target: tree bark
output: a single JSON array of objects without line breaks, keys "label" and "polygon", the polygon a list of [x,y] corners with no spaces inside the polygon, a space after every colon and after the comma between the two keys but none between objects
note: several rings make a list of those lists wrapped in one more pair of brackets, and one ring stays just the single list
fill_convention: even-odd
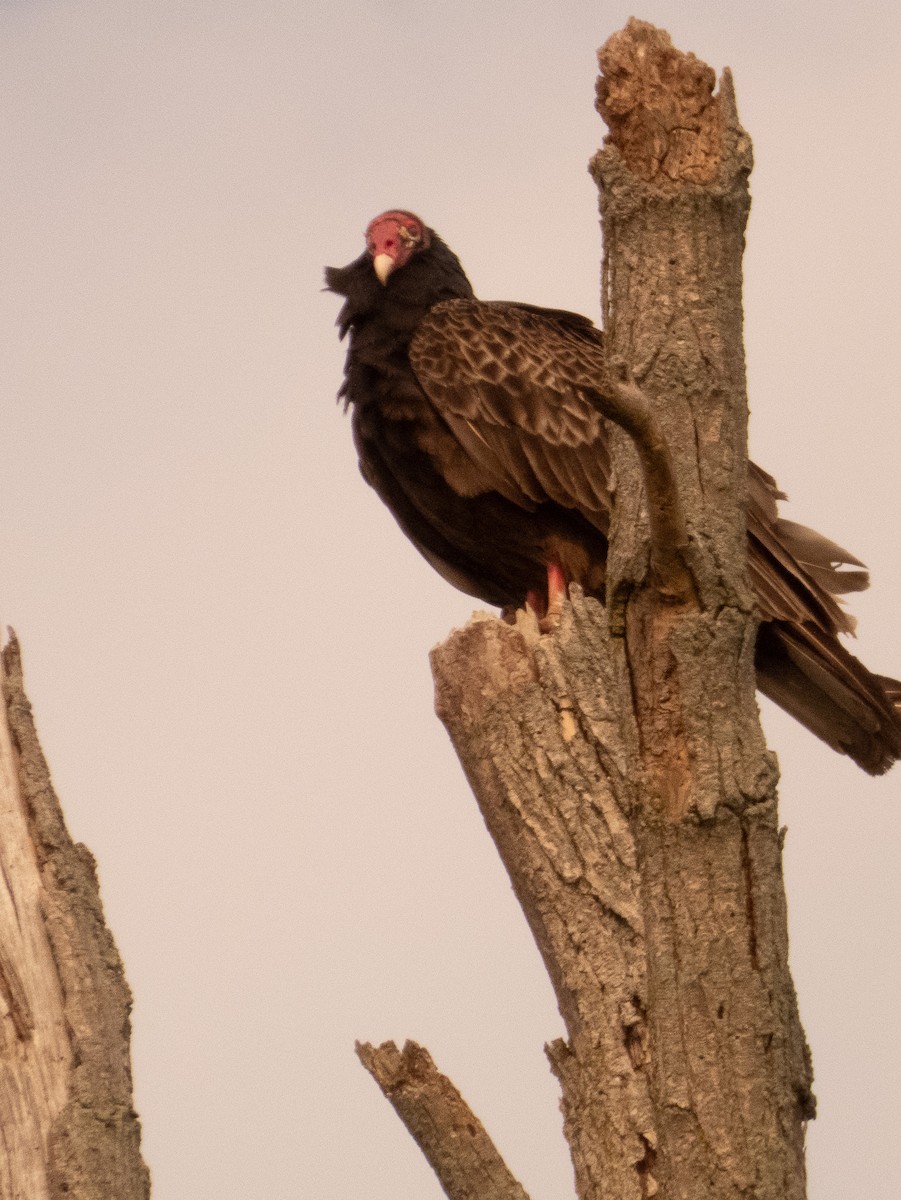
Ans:
[{"label": "tree bark", "polygon": [[[590,167],[599,187],[604,240],[603,302],[608,350],[650,401],[652,438],[610,409],[615,489],[605,607],[574,590],[556,633],[542,637],[533,616],[520,613],[515,626],[479,616],[432,653],[437,704],[551,976],[567,1033],[547,1050],[562,1090],[564,1123],[581,1200],[801,1200],[805,1193],[804,1132],[814,1112],[811,1067],[790,976],[774,758],[765,749],[756,708],[754,662],[756,619],[746,577],[747,410],[741,330],[741,271],[751,144],[739,126],[728,72],[714,95],[714,72],[650,25],[632,20],[599,51],[598,106],[611,132]],[[690,587],[660,551],[661,534],[683,525],[676,556]],[[664,476],[671,460],[677,503]],[[662,439],[670,454],[648,453]]]},{"label": "tree bark", "polygon": [[529,1200],[525,1191],[512,1175],[482,1126],[451,1081],[438,1071],[428,1051],[408,1040],[400,1052],[392,1041],[376,1046],[357,1043],[357,1055],[403,1121],[438,1177],[447,1194],[457,1200]]},{"label": "tree bark", "polygon": [[0,709],[0,870],[0,1129],[4,1148],[0,1158],[0,1200],[147,1200],[150,1176],[140,1156],[140,1125],[133,1109],[129,1045],[131,996],[113,940],[104,922],[93,858],[84,846],[72,843],[50,780],[23,686],[19,648],[14,636],[2,652],[3,705]]}]

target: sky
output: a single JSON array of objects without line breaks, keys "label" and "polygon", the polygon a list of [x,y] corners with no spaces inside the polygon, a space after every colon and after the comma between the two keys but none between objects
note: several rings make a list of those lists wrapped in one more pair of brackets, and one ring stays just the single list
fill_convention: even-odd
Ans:
[{"label": "sky", "polygon": [[[427,1164],[353,1054],[354,1040],[418,1039],[462,1090],[533,1199],[573,1194],[553,1082],[541,1046],[563,1032],[549,983],[433,706],[427,653],[474,609],[421,561],[358,475],[348,422],[334,402],[345,356],[333,328],[338,299],[322,291],[322,266],[356,258],[368,219],[391,206],[415,210],[459,252],[478,294],[599,314],[597,199],[585,165],[605,132],[593,108],[596,48],[633,14],[669,29],[677,46],[734,73],[740,115],[756,149],[744,281],[752,454],[792,496],[785,515],[819,528],[869,563],[874,587],[852,603],[861,624],[854,651],[874,670],[900,677],[898,504],[899,252],[901,6],[884,2],[650,2],[640,9],[602,2],[296,3],[280,0],[0,0],[0,387],[3,396],[0,620],[18,632],[41,740],[72,832],[97,855],[105,908],[135,994],[133,1052],[136,1093],[156,1200],[441,1197]],[[820,1112],[807,1137],[812,1200],[881,1194],[901,1170],[899,1079],[901,769],[872,780],[765,703],[764,726],[781,762],[792,968],[814,1063]]]}]

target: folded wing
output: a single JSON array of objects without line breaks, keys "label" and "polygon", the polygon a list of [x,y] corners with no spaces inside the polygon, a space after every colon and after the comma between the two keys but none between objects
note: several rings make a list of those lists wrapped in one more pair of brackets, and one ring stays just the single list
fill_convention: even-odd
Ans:
[{"label": "folded wing", "polygon": [[[510,303],[455,299],[435,305],[419,326],[410,346],[410,361],[418,381],[463,452],[464,467],[447,462],[446,481],[463,495],[492,491],[528,510],[548,501],[578,513],[606,536],[609,527],[611,473],[606,422],[593,401],[608,377],[602,334],[586,318],[570,313]],[[854,621],[835,598],[868,587],[868,572],[857,558],[816,531],[779,517],[777,501],[784,498],[772,477],[753,463],[749,465],[748,516],[749,576],[764,623],[758,641],[758,677],[761,689],[835,749],[847,753],[871,773],[883,772],[901,753],[901,726],[896,705],[901,685],[868,672],[838,641],[838,635],[853,632]]]}]

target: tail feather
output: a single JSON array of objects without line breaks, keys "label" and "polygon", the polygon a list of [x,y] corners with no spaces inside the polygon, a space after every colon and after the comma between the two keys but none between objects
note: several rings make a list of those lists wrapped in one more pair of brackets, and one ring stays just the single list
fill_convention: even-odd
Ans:
[{"label": "tail feather", "polygon": [[[779,536],[800,565],[824,589],[835,595],[865,590],[869,585],[869,574],[864,563],[829,538],[808,527],[780,517],[775,523]],[[856,570],[843,570],[848,566],[860,568]]]},{"label": "tail feather", "polygon": [[757,672],[759,689],[835,750],[848,755],[865,770],[874,775],[886,772],[901,755],[901,682],[871,673],[839,643],[811,625],[790,625],[779,621],[762,625],[757,642]]}]

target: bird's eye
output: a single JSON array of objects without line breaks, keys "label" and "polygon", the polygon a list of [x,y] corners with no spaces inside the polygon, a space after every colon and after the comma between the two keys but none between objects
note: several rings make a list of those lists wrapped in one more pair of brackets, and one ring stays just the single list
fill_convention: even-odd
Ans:
[{"label": "bird's eye", "polygon": [[398,231],[400,237],[407,246],[417,243],[420,239],[419,231],[405,226],[401,226]]}]

